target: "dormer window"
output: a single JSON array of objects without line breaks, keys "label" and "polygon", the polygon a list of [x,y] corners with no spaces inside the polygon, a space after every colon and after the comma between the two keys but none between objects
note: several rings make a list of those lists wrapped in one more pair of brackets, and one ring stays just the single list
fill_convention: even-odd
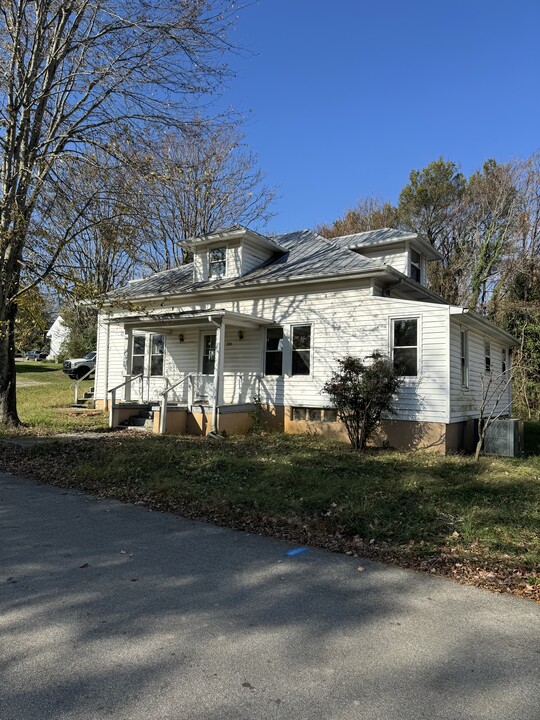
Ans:
[{"label": "dormer window", "polygon": [[409,274],[412,279],[417,282],[421,284],[421,254],[411,248],[410,253],[410,270]]},{"label": "dormer window", "polygon": [[209,249],[209,261],[208,266],[209,270],[208,275],[209,278],[220,278],[224,276],[226,272],[226,247],[220,247],[218,248]]}]

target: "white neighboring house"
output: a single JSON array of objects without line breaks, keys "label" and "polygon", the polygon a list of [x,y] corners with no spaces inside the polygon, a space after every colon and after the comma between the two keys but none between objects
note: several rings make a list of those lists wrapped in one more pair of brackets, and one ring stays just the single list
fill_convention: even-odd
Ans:
[{"label": "white neighboring house", "polygon": [[[442,452],[470,445],[472,421],[478,417],[482,379],[498,376],[509,367],[513,337],[480,316],[447,303],[426,287],[426,264],[440,260],[438,252],[421,236],[400,230],[384,229],[327,240],[308,230],[268,237],[241,226],[235,226],[188,240],[194,262],[138,281],[107,295],[99,315],[95,394],[97,407],[109,408],[112,427],[143,410],[153,415],[154,431],[183,433],[242,432],[251,426],[254,407],[268,426],[289,432],[314,431],[342,434],[344,430],[321,387],[336,366],[336,358],[349,354],[365,358],[377,349],[405,367],[406,376],[397,396],[396,415],[384,421],[378,441],[394,447],[431,447]],[[510,387],[500,399],[500,408],[510,406]]]},{"label": "white neighboring house", "polygon": [[69,328],[65,326],[62,317],[59,315],[45,335],[50,340],[50,351],[47,357],[48,362],[49,361],[57,362],[60,354],[63,343],[68,339],[70,333]]}]

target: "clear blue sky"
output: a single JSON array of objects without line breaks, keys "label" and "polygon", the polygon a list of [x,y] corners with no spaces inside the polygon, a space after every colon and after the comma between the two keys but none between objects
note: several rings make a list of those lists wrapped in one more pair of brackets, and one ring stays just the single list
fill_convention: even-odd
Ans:
[{"label": "clear blue sky", "polygon": [[222,99],[247,113],[247,143],[257,154],[270,184],[278,187],[280,197],[274,205],[276,214],[266,230],[278,232],[307,227],[337,218],[362,195],[375,195],[395,202],[412,168],[421,168],[441,155],[457,162],[468,175],[490,157],[503,161],[540,150],[540,2],[534,0],[259,0],[240,13],[233,40],[254,54],[233,59],[237,75]]}]

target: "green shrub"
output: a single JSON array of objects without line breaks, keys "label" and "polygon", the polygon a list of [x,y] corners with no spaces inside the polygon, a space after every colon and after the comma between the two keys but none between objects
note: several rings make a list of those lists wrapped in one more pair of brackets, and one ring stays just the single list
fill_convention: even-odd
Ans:
[{"label": "green shrub", "polygon": [[349,439],[355,449],[364,449],[367,441],[374,431],[383,413],[393,414],[393,397],[403,380],[391,362],[380,353],[376,352],[367,358],[371,362],[367,363],[350,355],[338,360],[338,369],[324,385],[323,390],[331,398],[339,417],[345,425]]}]

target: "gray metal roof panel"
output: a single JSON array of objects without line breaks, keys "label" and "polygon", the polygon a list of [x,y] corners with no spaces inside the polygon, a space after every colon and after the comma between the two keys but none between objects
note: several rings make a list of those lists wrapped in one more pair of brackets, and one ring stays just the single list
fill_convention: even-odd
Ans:
[{"label": "gray metal roof panel", "polygon": [[292,278],[329,277],[350,273],[385,269],[384,265],[363,256],[338,244],[333,240],[326,239],[309,230],[303,230],[271,237],[277,243],[283,248],[284,252],[276,253],[262,265],[239,277],[193,282],[193,263],[155,274],[147,278],[131,283],[127,286],[108,294],[107,299],[132,299],[163,295],[170,295],[222,288],[255,285],[265,282],[285,281]]},{"label": "gray metal roof panel", "polygon": [[408,231],[391,228],[382,228],[380,229],[367,231],[333,238],[334,241],[341,246],[346,246],[375,245],[388,242],[394,242],[418,236],[418,234]]}]

